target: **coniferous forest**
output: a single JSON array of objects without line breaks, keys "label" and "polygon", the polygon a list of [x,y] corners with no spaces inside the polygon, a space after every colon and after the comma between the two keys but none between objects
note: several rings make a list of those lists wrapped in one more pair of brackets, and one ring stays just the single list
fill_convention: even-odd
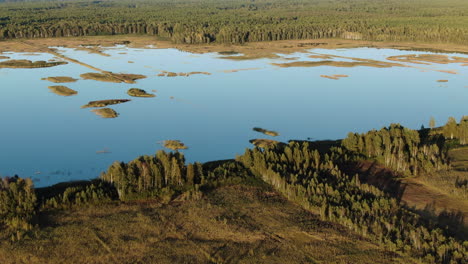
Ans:
[{"label": "coniferous forest", "polygon": [[[13,244],[35,239],[41,227],[39,216],[52,212],[58,213],[92,207],[101,208],[107,204],[125,203],[155,199],[163,203],[200,200],[214,189],[247,181],[263,181],[286,199],[319,216],[320,220],[336,224],[373,242],[389,251],[407,256],[422,263],[465,263],[468,259],[468,247],[463,221],[457,223],[444,221],[455,214],[443,213],[437,218],[431,218],[402,202],[400,198],[385,192],[358,173],[352,174],[349,168],[358,162],[375,162],[395,172],[395,179],[426,175],[437,175],[441,172],[453,170],[449,153],[453,149],[463,148],[467,126],[465,117],[458,123],[451,117],[445,126],[436,128],[416,130],[405,128],[398,124],[361,134],[349,133],[348,137],[340,141],[328,142],[291,141],[286,144],[269,145],[262,148],[248,149],[233,160],[186,164],[183,153],[158,151],[155,156],[142,156],[128,163],[116,162],[96,180],[66,183],[34,190],[31,180],[16,177],[2,179],[0,190],[1,235]],[[456,182],[447,183],[453,187],[466,190],[468,186],[457,178]]]},{"label": "coniferous forest", "polygon": [[363,0],[294,0],[289,1],[277,0],[200,0],[180,1],[156,0],[118,1],[0,1],[0,39],[112,35],[130,34],[149,35],[179,43],[243,43],[247,42],[302,39],[339,38],[379,41],[414,41],[465,44],[468,40],[467,18],[468,4],[465,0],[397,0],[385,1]]},{"label": "coniferous forest", "polygon": [[[63,182],[47,187],[52,182],[75,177],[71,167],[51,174],[39,168],[24,170],[16,168],[6,177],[0,176],[0,263],[367,263],[468,264],[468,115],[460,118],[451,117],[439,125],[434,118],[419,129],[411,129],[396,123],[362,133],[350,132],[345,138],[332,140],[291,140],[283,142],[265,138],[250,139],[253,146],[227,160],[192,162],[183,153],[190,148],[178,140],[158,141],[162,146],[171,150],[111,163],[105,171],[94,174],[77,162],[77,179],[95,179]],[[93,80],[132,83],[117,76],[149,76],[126,73],[132,69],[130,64],[119,69],[119,74],[68,57],[57,51],[56,46],[68,47],[63,38],[68,38],[76,50],[112,57],[98,47],[142,41],[168,47],[212,53],[235,62],[274,57],[288,47],[280,61],[302,59],[292,56],[296,49],[328,44],[337,50],[353,45],[380,48],[386,59],[405,63],[390,63],[338,55],[314,54],[307,57],[324,61],[296,61],[270,65],[278,67],[323,65],[327,71],[335,64],[344,71],[352,67],[377,64],[376,68],[396,67],[394,72],[416,70],[432,75],[452,74],[450,79],[432,80],[433,91],[462,83],[453,76],[463,76],[463,68],[468,66],[466,58],[436,54],[388,56],[383,48],[407,50],[414,48],[419,52],[465,52],[468,41],[468,0],[0,0],[0,41],[5,50],[0,51],[0,59],[8,66],[26,65],[25,77],[34,64],[62,65],[61,58],[99,72],[77,84],[84,87]],[[183,78],[162,78],[195,75],[205,78],[211,71],[175,72],[158,69],[171,65],[165,59],[144,58],[151,75],[161,78],[150,94],[147,87],[125,89],[124,96],[160,98],[168,97],[172,105],[186,109],[199,106],[187,98],[179,98],[175,83]],[[273,118],[288,105],[272,101],[268,91],[263,95],[245,93],[258,109],[261,100],[280,110],[267,113]],[[317,74],[323,79],[303,85],[324,86],[332,96],[345,97],[326,85],[351,75],[333,72],[334,76]],[[254,126],[251,132],[281,140],[288,135]],[[14,103],[21,106],[34,97],[21,90],[15,80],[4,85],[29,98]],[[142,127],[130,122],[128,136],[135,137],[149,122],[146,116],[141,118]],[[235,72],[264,68],[221,69],[222,64],[213,63],[213,71],[241,75]],[[16,56],[45,55],[51,55],[49,61],[16,60]],[[287,85],[298,84],[290,81],[299,71],[291,68],[283,71]],[[87,153],[103,155],[111,152],[106,149],[84,153],[92,165],[98,158]],[[72,83],[79,80],[72,77],[50,75],[40,81],[65,79]],[[84,106],[101,107],[97,102],[127,102],[131,99],[105,99]],[[267,41],[324,39],[325,40],[295,43],[291,41],[272,44]],[[100,124],[75,133],[101,131]],[[90,40],[89,36],[98,36],[102,43],[85,45]],[[314,104],[298,93],[292,102],[303,100],[307,104]],[[184,113],[183,118],[169,121],[183,123],[191,118]],[[251,42],[266,42],[227,48],[231,44],[245,44]],[[7,52],[14,45],[22,46],[18,52]],[[24,155],[19,149],[17,153],[4,152],[12,157]],[[167,115],[174,110],[168,108],[156,114]],[[214,147],[210,133],[206,148]],[[103,60],[96,64],[116,69]],[[194,118],[193,127],[206,124],[198,120]],[[36,47],[31,39],[45,39]],[[115,118],[119,113],[109,108],[100,108],[111,112]],[[123,143],[119,151],[132,152]],[[43,68],[43,73],[55,73],[54,69]],[[437,68],[442,64],[450,64],[450,69]],[[260,83],[242,76],[254,86]],[[140,56],[122,51],[118,55]],[[159,130],[166,124],[153,122]],[[236,100],[227,93],[223,94],[232,102]],[[131,89],[140,91],[139,95],[130,94]],[[150,59],[162,64],[155,68]],[[26,171],[36,176],[18,175]],[[12,142],[11,149],[16,150],[18,144]],[[1,71],[3,77],[13,71]],[[98,156],[104,159],[119,156]],[[380,75],[365,76],[380,79]],[[200,88],[190,83],[189,88]],[[69,140],[73,135],[62,135]]]}]

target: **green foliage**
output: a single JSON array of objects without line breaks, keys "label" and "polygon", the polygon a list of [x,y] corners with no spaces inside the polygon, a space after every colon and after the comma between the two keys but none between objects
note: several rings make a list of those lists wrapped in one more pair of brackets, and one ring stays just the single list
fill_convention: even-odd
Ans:
[{"label": "green foliage", "polygon": [[254,1],[240,0],[221,1],[215,0],[197,0],[181,1],[160,0],[118,1],[38,1],[22,3],[0,3],[0,39],[109,35],[126,34],[141,34],[152,35],[178,43],[242,43],[254,41],[265,41],[299,39],[341,38],[383,41],[416,41],[458,43],[463,44],[467,42],[468,4],[463,0],[437,0],[417,1],[395,0],[385,1],[363,0],[312,0],[297,0],[293,1],[273,0],[258,0]]},{"label": "green foliage", "polygon": [[422,140],[418,131],[405,128],[398,124],[393,124],[387,128],[383,128],[379,131],[373,130],[363,134],[349,133],[347,138],[342,141],[342,146],[349,151],[363,155],[367,158],[377,160],[386,166],[400,173],[412,175],[418,175],[422,173],[429,173],[449,168],[447,156],[443,145],[436,144],[426,139]]},{"label": "green foliage", "polygon": [[42,209],[66,209],[78,206],[84,206],[100,204],[106,202],[108,202],[117,198],[117,193],[115,189],[109,184],[100,180],[95,180],[85,184],[77,184],[73,186],[68,187],[62,192],[58,194],[48,198],[44,199]]},{"label": "green foliage", "polygon": [[0,183],[0,232],[4,232],[11,237],[12,240],[19,240],[29,231],[33,228],[33,219],[36,213],[36,196],[33,187],[33,182],[29,179],[24,179],[16,177],[10,178],[4,178]]},{"label": "green foliage", "polygon": [[316,150],[311,149],[307,143],[290,142],[288,146],[281,148],[261,150],[257,148],[253,150],[247,149],[244,155],[236,158],[260,177],[291,200],[310,210],[318,211],[323,219],[334,221],[387,246],[391,251],[399,251],[421,259],[428,263],[464,263],[468,256],[468,245],[461,243],[426,221],[418,215],[407,210],[395,199],[387,196],[375,187],[361,183],[358,176],[348,176],[339,169],[335,161],[343,156],[343,149],[336,149],[330,153],[323,156]]},{"label": "green foliage", "polygon": [[463,116],[458,124],[456,120],[454,117],[449,117],[448,121],[447,122],[442,128],[442,134],[448,139],[457,139],[459,144],[464,145],[468,144],[468,116]]},{"label": "green foliage", "polygon": [[185,159],[182,153],[167,153],[159,150],[155,156],[142,156],[128,163],[122,163],[116,162],[109,167],[108,171],[101,175],[101,179],[116,187],[120,200],[157,196],[163,192],[170,190],[184,191],[193,188],[197,184],[202,183],[204,175],[201,163],[190,164],[185,167]]}]

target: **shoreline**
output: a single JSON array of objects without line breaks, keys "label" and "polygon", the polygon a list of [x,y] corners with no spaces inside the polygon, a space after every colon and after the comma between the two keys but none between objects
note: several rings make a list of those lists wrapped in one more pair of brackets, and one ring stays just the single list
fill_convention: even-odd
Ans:
[{"label": "shoreline", "polygon": [[468,45],[440,43],[400,42],[382,42],[358,40],[336,39],[287,40],[260,42],[250,42],[241,45],[235,44],[231,45],[227,44],[175,44],[170,41],[157,39],[153,36],[114,35],[112,36],[98,36],[76,37],[21,39],[4,40],[0,42],[0,54],[4,52],[39,52],[43,51],[44,47],[52,47],[57,46],[69,48],[85,48],[82,46],[106,47],[110,47],[118,45],[125,45],[129,48],[162,49],[174,48],[179,50],[196,54],[212,53],[217,52],[232,52],[241,53],[248,59],[264,58],[273,56],[278,53],[283,54],[291,54],[296,52],[300,52],[312,49],[323,49],[356,48],[365,47],[383,49],[383,48],[405,50],[425,51],[439,53],[455,53],[468,54]]}]

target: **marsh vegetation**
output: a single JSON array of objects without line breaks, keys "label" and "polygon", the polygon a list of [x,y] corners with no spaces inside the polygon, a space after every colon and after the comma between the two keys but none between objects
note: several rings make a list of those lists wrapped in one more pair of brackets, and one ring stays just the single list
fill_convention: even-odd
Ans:
[{"label": "marsh vegetation", "polygon": [[128,96],[129,95],[135,97],[154,97],[157,95],[147,93],[145,90],[137,88],[132,88],[127,91]]},{"label": "marsh vegetation", "polygon": [[339,80],[341,78],[345,78],[350,76],[346,75],[340,74],[337,74],[333,75],[320,75],[320,77],[334,80]]},{"label": "marsh vegetation", "polygon": [[61,76],[57,76],[55,77],[51,77],[43,78],[40,80],[45,80],[56,83],[70,83],[75,82],[79,79],[71,78],[73,77]]},{"label": "marsh vegetation", "polygon": [[65,96],[70,96],[78,94],[78,92],[65,86],[49,86],[48,88],[54,93],[58,95]]},{"label": "marsh vegetation", "polygon": [[254,127],[253,130],[260,133],[274,137],[279,136],[279,133],[275,131],[265,129],[258,127]]},{"label": "marsh vegetation", "polygon": [[41,68],[52,67],[60,65],[67,64],[67,62],[60,61],[54,62],[40,61],[20,60],[6,60],[8,61],[4,61],[0,62],[0,68]]},{"label": "marsh vegetation", "polygon": [[119,114],[114,110],[110,108],[101,108],[97,109],[92,109],[91,111],[95,113],[97,115],[101,116],[103,118],[115,118],[119,116]]},{"label": "marsh vegetation", "polygon": [[121,73],[119,74],[108,72],[106,73],[85,73],[80,75],[80,77],[86,80],[93,80],[105,82],[122,83],[122,82],[127,83],[135,83],[136,80],[146,78],[146,76],[145,75],[135,74],[125,74]]},{"label": "marsh vegetation", "polygon": [[179,140],[164,140],[162,143],[162,144],[165,148],[177,151],[179,150],[188,149],[188,147],[183,143]]},{"label": "marsh vegetation", "polygon": [[130,99],[108,99],[110,100],[105,100],[91,101],[87,104],[82,106],[81,108],[89,108],[106,107],[104,106],[119,104],[131,101]]},{"label": "marsh vegetation", "polygon": [[[414,175],[418,175],[432,184],[446,180],[455,180],[454,176],[442,176],[447,172],[454,172],[448,165],[450,159],[466,162],[467,149],[459,144],[465,137],[467,119],[463,117],[460,123],[450,120],[442,127],[417,131],[405,128],[398,124],[360,134],[351,132],[344,141],[326,142],[293,141],[251,149],[231,160],[202,163],[186,163],[183,153],[158,151],[155,155],[141,156],[127,163],[115,162],[97,180],[65,183],[41,189],[34,189],[31,182],[17,177],[4,179],[0,189],[0,211],[2,227],[0,254],[8,250],[18,253],[9,255],[13,261],[20,256],[35,256],[35,259],[51,258],[48,247],[38,251],[30,250],[38,241],[45,245],[55,244],[53,258],[66,252],[73,259],[81,259],[84,251],[89,252],[88,260],[114,259],[116,255],[131,261],[149,256],[162,262],[182,258],[254,260],[258,258],[298,263],[319,260],[327,261],[354,260],[359,263],[392,263],[396,261],[422,263],[463,264],[468,255],[463,219],[455,212],[443,211],[434,216],[437,211],[417,210],[408,194],[399,194],[401,178],[410,185]],[[446,184],[440,190],[466,189],[466,180],[457,179],[454,185]],[[362,165],[371,163],[382,167],[379,171],[364,172]],[[158,245],[156,251],[140,247],[149,240]],[[353,254],[325,254],[324,249],[336,253],[339,248],[345,252],[352,249]],[[431,193],[432,188],[421,186],[418,193]],[[465,211],[466,204],[459,202],[454,207]],[[162,240],[175,236],[179,238],[160,244]],[[126,229],[114,229],[125,222]],[[61,243],[56,244],[49,237],[60,239]],[[240,249],[247,254],[238,255]],[[168,250],[181,247],[185,250]],[[332,234],[333,242],[327,242]]]}]

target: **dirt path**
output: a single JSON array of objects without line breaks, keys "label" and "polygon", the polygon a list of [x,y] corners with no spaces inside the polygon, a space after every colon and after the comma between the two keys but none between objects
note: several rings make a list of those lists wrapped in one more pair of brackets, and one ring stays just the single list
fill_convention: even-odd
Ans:
[{"label": "dirt path", "polygon": [[126,79],[121,77],[113,73],[93,66],[82,62],[75,59],[73,59],[63,55],[48,47],[36,44],[33,44],[27,41],[22,41],[19,42],[21,43],[34,48],[39,52],[48,53],[67,61],[73,63],[86,67],[90,69],[101,73],[107,75],[120,81],[121,82],[129,83],[130,82]]},{"label": "dirt path", "polygon": [[358,163],[354,168],[350,169],[350,173],[358,173],[362,181],[375,186],[406,203],[409,208],[414,208],[421,211],[425,210],[435,216],[444,211],[453,212],[460,212],[464,217],[464,223],[468,225],[468,201],[455,197],[449,195],[434,187],[428,185],[415,178],[401,178],[391,170],[381,165],[371,161],[364,161]]},{"label": "dirt path", "polygon": [[438,214],[445,210],[450,212],[454,211],[463,213],[464,219],[464,223],[468,225],[468,201],[450,196],[440,191],[433,187],[427,185],[421,182],[416,178],[411,178],[407,179],[404,179],[401,181],[405,187],[402,197],[401,196],[402,201],[406,202],[410,207],[414,207],[419,210],[423,210],[426,208],[432,210],[437,214]]}]

